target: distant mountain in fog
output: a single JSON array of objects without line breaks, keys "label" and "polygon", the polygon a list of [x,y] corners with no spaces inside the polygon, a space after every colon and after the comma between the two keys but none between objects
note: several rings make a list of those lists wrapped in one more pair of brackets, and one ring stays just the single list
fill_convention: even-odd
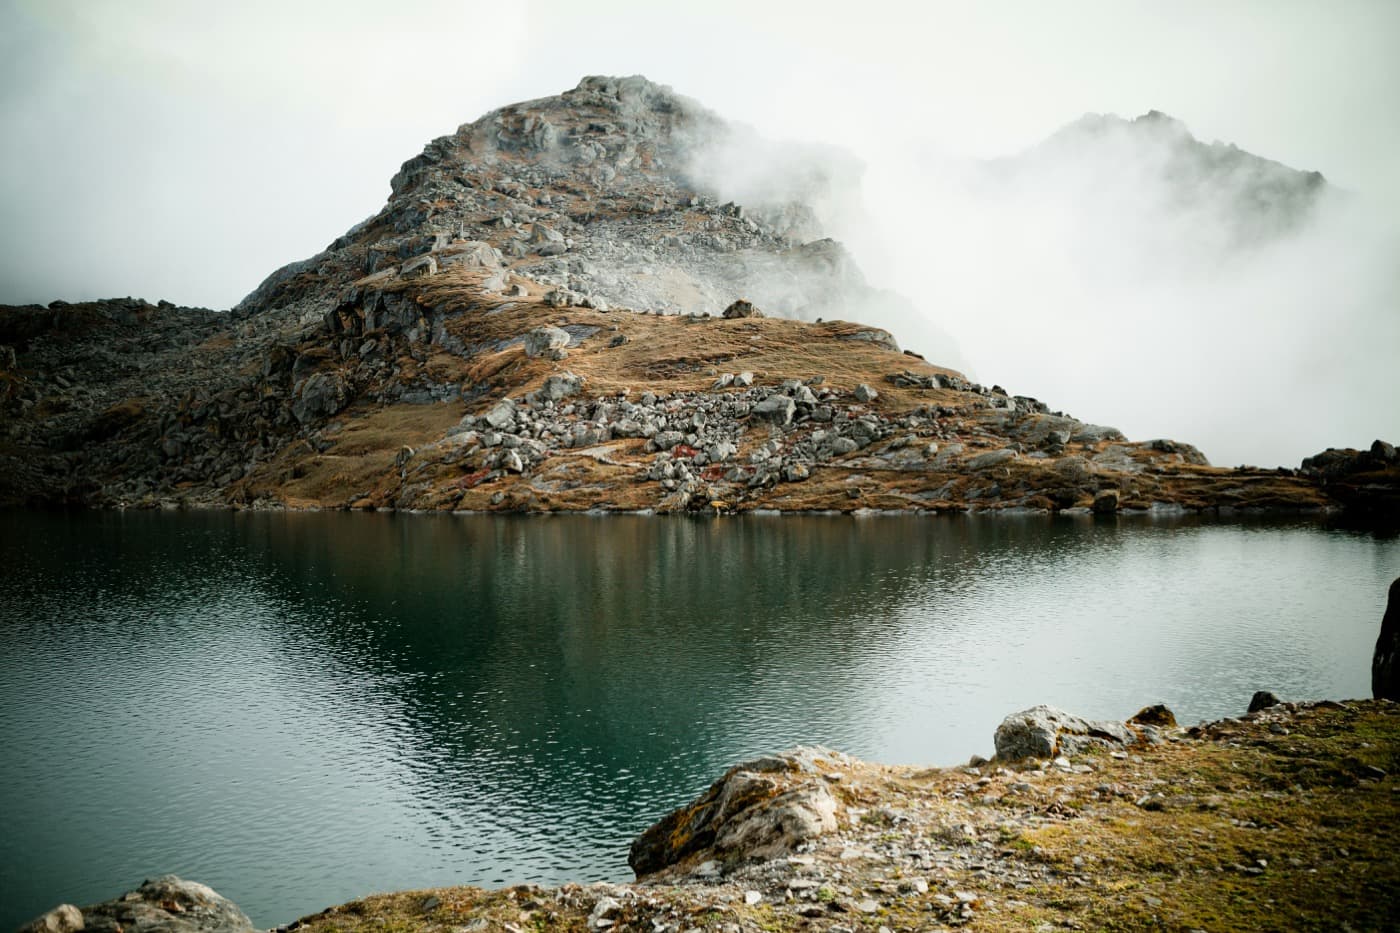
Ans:
[{"label": "distant mountain in fog", "polygon": [[989,162],[989,175],[1000,182],[1021,185],[1066,185],[1088,211],[1117,216],[1143,212],[1182,219],[1200,226],[1199,234],[1213,245],[1243,246],[1266,242],[1300,229],[1311,218],[1323,200],[1340,194],[1319,172],[1296,169],[1221,141],[1206,143],[1194,137],[1184,122],[1155,109],[1131,120],[1111,114],[1089,113],[1062,128],[1038,145],[1018,155]]}]

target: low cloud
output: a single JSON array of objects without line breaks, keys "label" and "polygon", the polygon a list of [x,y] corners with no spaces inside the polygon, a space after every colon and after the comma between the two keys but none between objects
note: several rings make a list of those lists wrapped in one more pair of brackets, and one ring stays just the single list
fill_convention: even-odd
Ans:
[{"label": "low cloud", "polygon": [[934,362],[967,368],[973,377],[1041,400],[1086,420],[1113,424],[1135,438],[1170,437],[1196,444],[1217,464],[1291,465],[1327,446],[1366,446],[1374,437],[1400,438],[1400,406],[1393,405],[1392,371],[1400,345],[1400,227],[1359,193],[1338,190],[1313,173],[1300,172],[1222,144],[1202,145],[1176,120],[1155,113],[1135,121],[1089,115],[1027,152],[987,162],[945,158],[934,152],[884,152],[859,162],[830,148],[748,144],[709,156],[708,180],[737,200],[803,194],[814,204],[821,228],[847,245],[874,286],[894,289],[910,303],[853,309],[845,317],[866,315]]}]

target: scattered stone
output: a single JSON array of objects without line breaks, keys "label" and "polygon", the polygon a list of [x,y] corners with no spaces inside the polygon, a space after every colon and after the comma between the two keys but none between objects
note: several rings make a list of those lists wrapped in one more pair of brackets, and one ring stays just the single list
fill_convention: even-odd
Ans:
[{"label": "scattered stone", "polygon": [[867,384],[861,382],[854,391],[854,396],[859,402],[867,404],[874,401],[879,397],[879,393],[873,388]]},{"label": "scattered stone", "polygon": [[549,375],[535,397],[540,401],[557,402],[578,394],[582,391],[585,381],[582,377],[568,371]]}]

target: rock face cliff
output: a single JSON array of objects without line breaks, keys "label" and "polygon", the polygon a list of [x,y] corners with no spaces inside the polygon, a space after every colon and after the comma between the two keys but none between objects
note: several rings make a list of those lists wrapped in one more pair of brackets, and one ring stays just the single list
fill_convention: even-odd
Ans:
[{"label": "rock face cliff", "polygon": [[[229,313],[126,300],[0,309],[0,502],[125,506],[337,507],[465,510],[902,510],[1283,507],[1321,510],[1337,504],[1318,477],[1275,471],[1215,469],[1191,445],[1164,439],[1132,443],[1112,428],[1081,422],[1034,399],[971,383],[929,347],[930,359],[900,348],[889,331],[848,321],[902,301],[868,284],[839,243],[824,238],[814,206],[835,183],[830,162],[794,155],[753,204],[720,201],[708,161],[753,139],[670,89],[636,78],[586,78],[571,92],[503,108],[432,142],[395,175],[386,207],[310,258],[278,269]],[[1398,469],[1389,446],[1380,480],[1392,483]]]}]

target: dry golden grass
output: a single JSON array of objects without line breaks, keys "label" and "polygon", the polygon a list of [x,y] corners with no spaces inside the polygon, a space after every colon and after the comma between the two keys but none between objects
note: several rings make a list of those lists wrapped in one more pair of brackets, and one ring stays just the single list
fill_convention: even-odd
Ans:
[{"label": "dry golden grass", "polygon": [[369,407],[348,409],[338,419],[345,427],[327,434],[331,446],[321,453],[303,441],[289,446],[238,485],[246,500],[269,496],[284,500],[289,507],[312,508],[346,507],[368,497],[374,505],[387,505],[387,497],[399,480],[395,460],[401,447],[428,443],[442,436],[460,417],[461,405],[396,405],[378,409]]},{"label": "dry golden grass", "polygon": [[[1301,709],[1279,733],[1265,721],[1222,723],[1196,740],[1133,748],[1131,755],[1089,754],[1090,772],[1029,774],[986,766],[979,771],[851,763],[833,789],[846,816],[840,841],[818,843],[815,854],[824,864],[831,896],[785,904],[780,896],[745,905],[741,892],[755,881],[698,883],[664,875],[624,896],[612,929],[650,933],[662,922],[696,930],[780,933],[825,929],[913,931],[953,927],[1001,933],[1041,929],[1111,930],[1312,931],[1395,929],[1400,909],[1400,867],[1390,830],[1400,818],[1400,707],[1381,701]],[[557,889],[523,886],[494,891],[462,887],[369,896],[293,924],[304,933],[450,933],[464,929],[538,933],[588,929],[588,912],[604,892],[569,884]],[[845,846],[931,849],[934,863],[925,869],[840,856]],[[965,916],[947,906],[951,892],[972,891],[977,908]],[[874,913],[851,912],[850,904],[867,891],[879,900]],[[1164,794],[1161,810],[1137,805],[1149,791]],[[901,882],[925,878],[926,892]],[[830,903],[803,916],[798,907]],[[963,833],[965,825],[978,828],[973,842]]]},{"label": "dry golden grass", "polygon": [[[686,508],[687,502],[640,478],[652,457],[639,442],[612,441],[602,462],[559,449],[525,475],[486,476],[479,457],[460,458],[452,449],[432,448],[402,476],[394,461],[400,447],[430,445],[466,412],[483,412],[503,397],[519,397],[541,386],[549,374],[568,371],[584,377],[586,395],[597,397],[708,391],[720,373],[751,372],[759,386],[820,377],[824,387],[848,393],[864,382],[878,389],[879,399],[863,407],[890,417],[920,409],[942,408],[941,424],[969,454],[1005,446],[982,396],[953,390],[898,387],[886,378],[903,370],[922,375],[957,373],[867,340],[854,339],[866,326],[840,321],[816,323],[774,318],[723,319],[548,306],[535,283],[527,283],[528,297],[509,298],[482,290],[480,270],[450,269],[440,274],[382,284],[444,319],[447,332],[470,349],[464,357],[436,345],[402,349],[395,363],[401,383],[459,384],[474,402],[433,406],[431,415],[401,405],[393,416],[362,405],[336,417],[345,426],[323,454],[296,444],[246,484],[247,492],[292,504],[402,506],[436,509],[548,510]],[[697,506],[717,501],[724,510],[926,510],[997,509],[1008,505],[1047,509],[1090,506],[1096,485],[1116,485],[1124,508],[1147,508],[1162,501],[1200,509],[1224,506],[1326,507],[1328,498],[1310,481],[1262,470],[1229,470],[1171,465],[1169,457],[1132,448],[1156,467],[1140,473],[1094,473],[1094,483],[1068,486],[1053,462],[1020,459],[981,473],[895,469],[873,457],[884,445],[813,467],[810,479],[754,490],[722,480],[723,470],[705,470]],[[527,358],[520,339],[528,330],[546,325],[592,330],[559,361]],[[756,424],[740,442],[739,461],[770,437],[768,428]],[[1088,456],[1110,445],[1073,445],[1070,453]],[[327,349],[325,366],[337,365]]]}]

